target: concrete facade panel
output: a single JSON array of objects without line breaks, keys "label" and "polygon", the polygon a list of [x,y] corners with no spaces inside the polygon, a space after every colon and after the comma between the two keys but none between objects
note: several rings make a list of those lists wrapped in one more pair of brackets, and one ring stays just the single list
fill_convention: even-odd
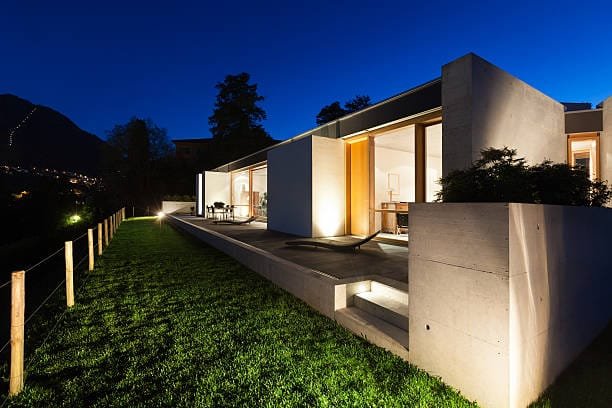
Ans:
[{"label": "concrete facade panel", "polygon": [[476,400],[482,407],[506,407],[508,399],[508,355],[503,353],[501,348],[466,334],[456,328],[433,322],[411,314],[409,320],[409,361],[419,367],[436,376],[440,376],[444,382],[460,390],[467,399]]},{"label": "concrete facade panel", "polygon": [[312,237],[312,216],[313,212],[312,205],[312,145],[313,141],[311,136],[299,140],[293,143],[280,146],[268,152],[268,229],[301,236]]},{"label": "concrete facade panel", "polygon": [[523,82],[474,54],[469,54],[444,66],[442,70],[443,142],[443,169],[445,175],[455,169],[465,168],[472,162],[480,158],[480,150],[490,147],[501,148],[506,146],[517,150],[518,156],[526,158],[529,163],[536,163],[548,159],[560,163],[566,162],[565,125],[564,109],[562,105]]},{"label": "concrete facade panel", "polygon": [[431,373],[439,376],[447,383],[461,390],[464,395],[486,406],[508,406],[508,306],[509,302],[508,255],[508,205],[501,204],[413,204],[410,209],[409,304],[409,346],[411,362]]},{"label": "concrete facade panel", "polygon": [[344,235],[345,231],[346,205],[345,168],[344,156],[345,152],[344,141],[312,136],[312,237],[320,237]]},{"label": "concrete facade panel", "polygon": [[[426,205],[420,204],[412,204],[410,210],[410,251],[412,256],[445,264],[479,270],[506,276],[508,272],[508,238],[507,205],[503,203],[493,204],[467,205],[459,203],[431,203]],[[412,209],[418,209],[415,213]]]}]

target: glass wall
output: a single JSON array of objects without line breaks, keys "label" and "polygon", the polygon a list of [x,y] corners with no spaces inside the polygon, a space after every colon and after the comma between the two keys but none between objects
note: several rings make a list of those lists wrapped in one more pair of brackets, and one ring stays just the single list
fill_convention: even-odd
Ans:
[{"label": "glass wall", "polygon": [[380,133],[374,139],[374,194],[375,230],[380,230],[384,233],[398,235],[401,231],[397,218],[408,210],[408,202],[414,202],[416,189],[415,180],[415,127],[412,125]]},{"label": "glass wall", "polygon": [[252,191],[253,215],[259,217],[267,217],[267,167],[254,168],[251,173],[252,177]]},{"label": "glass wall", "polygon": [[249,215],[250,196],[249,181],[249,171],[247,170],[232,173],[232,200],[231,204],[235,206],[234,211],[234,215],[240,217],[248,217]]},{"label": "glass wall", "polygon": [[426,201],[431,202],[436,199],[436,195],[440,189],[439,179],[442,177],[442,123],[425,127],[425,145],[426,157],[425,161],[426,171],[426,184],[425,189]]}]

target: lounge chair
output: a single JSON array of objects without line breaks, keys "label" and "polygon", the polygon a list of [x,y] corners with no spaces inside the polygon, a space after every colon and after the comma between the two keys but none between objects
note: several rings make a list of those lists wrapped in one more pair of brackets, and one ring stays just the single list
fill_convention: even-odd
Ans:
[{"label": "lounge chair", "polygon": [[216,220],[212,222],[215,224],[238,225],[240,225],[249,224],[257,219],[254,215],[244,220],[232,220],[228,219],[224,220]]},{"label": "lounge chair", "polygon": [[339,241],[317,238],[305,238],[285,242],[287,246],[310,246],[326,248],[332,250],[336,250],[340,251],[345,250],[353,250],[360,249],[360,247],[368,242],[378,235],[381,231],[378,231],[362,239],[355,239],[348,241]]}]

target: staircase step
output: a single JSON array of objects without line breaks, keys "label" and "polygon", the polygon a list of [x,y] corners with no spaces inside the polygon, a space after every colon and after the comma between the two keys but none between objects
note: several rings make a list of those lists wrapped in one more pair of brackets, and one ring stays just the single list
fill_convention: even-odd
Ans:
[{"label": "staircase step", "polygon": [[379,292],[364,292],[354,295],[354,306],[380,319],[406,331],[408,330],[408,306],[406,303],[400,302]]},{"label": "staircase step", "polygon": [[380,294],[393,299],[404,304],[408,305],[408,292],[377,281],[371,281],[371,291],[374,293]]},{"label": "staircase step", "polygon": [[335,318],[338,323],[352,332],[364,338],[369,342],[385,349],[399,356],[405,360],[408,360],[408,332],[384,321],[356,307],[341,308],[335,312]]}]

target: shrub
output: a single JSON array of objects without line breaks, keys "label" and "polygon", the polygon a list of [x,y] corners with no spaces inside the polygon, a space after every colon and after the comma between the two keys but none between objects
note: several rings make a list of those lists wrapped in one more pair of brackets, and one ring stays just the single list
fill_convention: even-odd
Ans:
[{"label": "shrub", "polygon": [[455,170],[440,179],[441,189],[437,195],[437,201],[450,202],[515,202],[583,206],[603,206],[610,200],[612,193],[606,182],[598,180],[591,181],[584,170],[564,164],[559,164],[547,161],[531,166],[527,165],[525,159],[516,157],[516,150],[505,147],[501,149],[489,148],[481,151],[481,158],[464,170]]}]

